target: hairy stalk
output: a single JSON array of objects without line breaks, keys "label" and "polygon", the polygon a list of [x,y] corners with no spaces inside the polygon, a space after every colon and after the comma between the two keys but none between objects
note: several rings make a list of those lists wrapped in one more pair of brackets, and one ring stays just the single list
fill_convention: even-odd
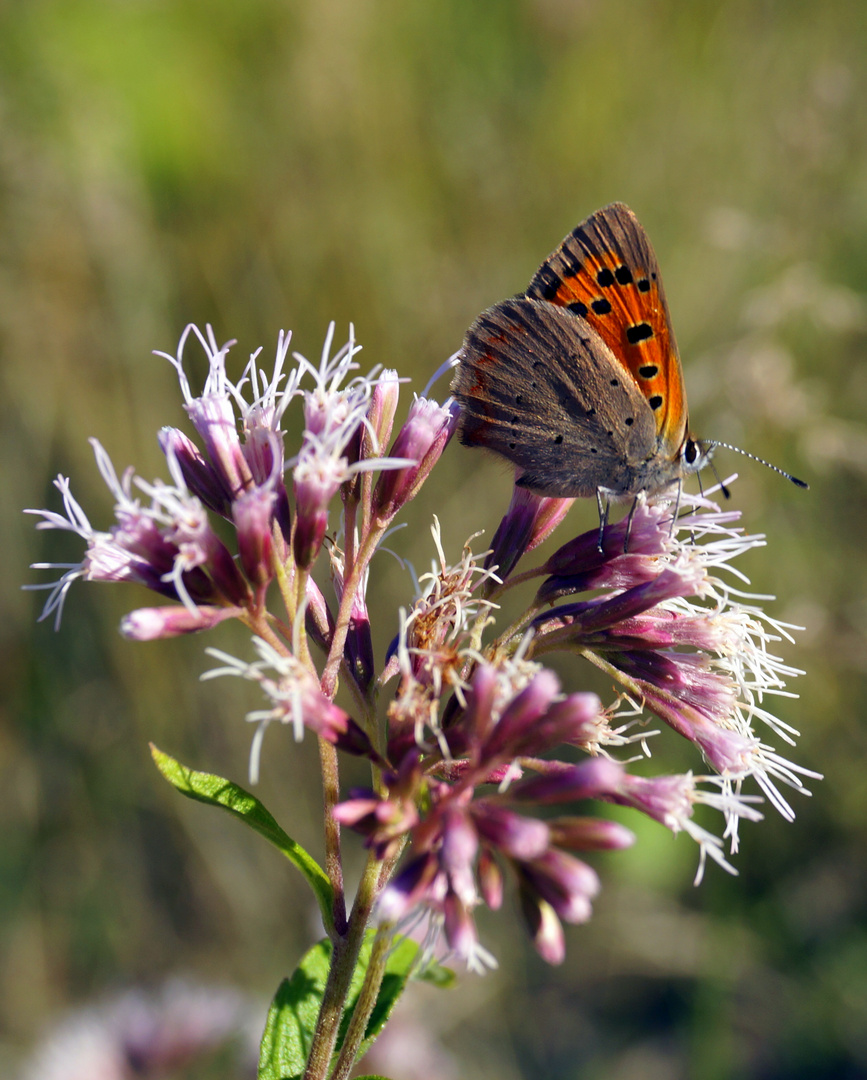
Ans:
[{"label": "hairy stalk", "polygon": [[318,742],[322,775],[324,812],[325,870],[334,891],[333,913],[334,931],[332,938],[336,945],[337,937],[346,931],[346,908],[341,849],[340,826],[334,816],[334,809],[339,800],[340,793],[338,757],[335,747],[325,739],[319,738]]},{"label": "hairy stalk", "polygon": [[545,576],[547,572],[544,567],[536,567],[508,577],[505,582],[498,584],[492,579],[488,579],[487,585],[489,582],[493,587],[486,591],[484,595],[488,599],[494,600],[501,595],[517,586],[518,586],[541,576]]},{"label": "hairy stalk", "polygon": [[241,617],[240,621],[250,630],[269,644],[282,655],[289,655],[289,650],[285,641],[273,631],[265,615],[252,616],[248,614]]},{"label": "hairy stalk", "polygon": [[362,987],[348,1027],[343,1045],[330,1080],[346,1080],[354,1064],[379,992],[385,972],[388,953],[394,930],[393,925],[383,925],[378,929]]},{"label": "hairy stalk", "polygon": [[491,649],[496,649],[501,647],[516,637],[522,636],[525,631],[527,626],[543,609],[544,604],[532,604],[525,612],[498,636],[491,645]]},{"label": "hairy stalk", "polygon": [[307,602],[307,582],[310,572],[306,570],[296,569],[294,587],[293,624],[300,619],[301,624],[297,632],[293,632],[293,649],[297,649],[297,657],[313,674],[318,674],[309,650],[309,645],[304,625],[304,614]]},{"label": "hairy stalk", "polygon": [[356,557],[356,546],[357,542],[356,531],[356,523],[358,504],[351,496],[345,500],[344,509],[344,572],[347,577],[351,573]]},{"label": "hairy stalk", "polygon": [[329,973],[312,1042],[307,1066],[303,1080],[325,1080],[328,1074],[340,1024],[369,919],[378,890],[380,865],[374,857],[369,856],[345,933],[335,939]]}]

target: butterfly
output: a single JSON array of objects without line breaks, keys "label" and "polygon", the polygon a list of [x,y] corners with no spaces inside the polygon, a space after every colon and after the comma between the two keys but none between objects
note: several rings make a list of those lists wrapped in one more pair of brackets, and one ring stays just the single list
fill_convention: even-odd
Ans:
[{"label": "butterfly", "polygon": [[462,409],[458,432],[464,445],[484,447],[510,460],[518,468],[517,484],[544,496],[614,498],[654,494],[705,466],[717,443],[697,440],[690,431],[682,369],[656,257],[645,231],[629,207],[618,202],[602,208],[576,227],[541,265],[524,294],[494,305],[477,318],[465,336],[452,389]]}]

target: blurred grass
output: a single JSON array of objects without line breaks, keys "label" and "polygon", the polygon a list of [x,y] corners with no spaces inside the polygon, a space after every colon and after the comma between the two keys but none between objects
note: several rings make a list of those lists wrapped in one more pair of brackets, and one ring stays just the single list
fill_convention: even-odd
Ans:
[{"label": "blurred grass", "polygon": [[[569,962],[555,973],[535,962],[508,912],[484,926],[503,965],[481,990],[473,978],[431,1009],[466,1076],[572,1078],[858,1077],[867,1073],[867,942],[865,931],[867,576],[865,561],[867,261],[867,6],[856,0],[738,2],[511,0],[490,2],[207,0],[38,0],[0,7],[0,436],[3,454],[0,766],[1,1072],[64,1007],[183,969],[269,995],[310,939],[312,916],[282,861],[219,816],[181,801],[155,776],[145,748],[149,738],[196,766],[243,779],[248,745],[243,687],[198,685],[204,639],[134,647],[116,636],[117,619],[140,599],[94,588],[74,590],[60,634],[34,622],[39,598],[18,591],[32,561],[78,555],[19,515],[21,506],[58,505],[50,480],[62,471],[99,526],[110,510],[85,439],[97,434],[120,467],[131,461],[145,477],[162,472],[155,429],[183,421],[175,379],[151,348],[172,352],[185,322],[214,323],[217,339],[238,338],[237,362],[290,327],[298,350],[317,356],[328,321],[354,322],[368,364],[396,365],[420,389],[481,308],[519,290],[566,231],[601,204],[623,198],[639,213],[659,253],[685,366],[694,429],[762,454],[812,482],[805,496],[761,468],[720,453],[721,469],[741,471],[734,502],[771,542],[748,566],[757,590],[780,596],[774,612],[807,628],[785,657],[806,670],[799,701],[780,701],[780,714],[803,732],[796,760],[827,774],[792,826],[773,818],[745,831],[736,881],[715,872],[693,891],[694,849],[648,826],[634,851],[603,863],[604,891],[590,926],[569,931]],[[431,558],[426,522],[437,512],[451,553],[471,531],[494,528],[510,486],[502,469],[455,445],[407,517],[415,527],[395,539],[417,566]],[[260,793],[292,833],[318,851],[315,791],[299,806],[315,752],[273,734]],[[395,565],[377,566],[385,634],[410,585]],[[243,638],[223,629],[209,643],[242,650]]]}]

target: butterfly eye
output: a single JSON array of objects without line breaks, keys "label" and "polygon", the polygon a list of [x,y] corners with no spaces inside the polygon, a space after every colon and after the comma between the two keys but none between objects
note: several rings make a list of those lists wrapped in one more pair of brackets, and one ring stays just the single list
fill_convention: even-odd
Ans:
[{"label": "butterfly eye", "polygon": [[699,449],[696,443],[691,439],[688,438],[684,446],[683,455],[686,464],[691,465],[695,463],[699,456]]}]

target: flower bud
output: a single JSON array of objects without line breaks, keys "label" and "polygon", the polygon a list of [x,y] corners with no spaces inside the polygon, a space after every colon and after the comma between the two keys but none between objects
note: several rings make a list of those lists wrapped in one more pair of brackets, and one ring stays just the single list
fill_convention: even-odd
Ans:
[{"label": "flower bud", "polygon": [[205,445],[207,453],[225,491],[235,498],[252,483],[252,475],[243,453],[238,433],[234,409],[230,398],[226,392],[213,392],[192,400],[184,407]]},{"label": "flower bud", "polygon": [[382,521],[390,520],[400,508],[413,498],[442,454],[456,427],[458,411],[454,403],[442,407],[431,399],[417,398],[411,407],[408,418],[398,434],[389,452],[390,457],[412,460],[416,465],[381,472],[372,496],[374,514]]},{"label": "flower bud", "polygon": [[521,911],[535,948],[544,961],[552,965],[560,965],[565,957],[565,939],[561,923],[551,905],[542,900],[528,888],[521,887],[519,896]]},{"label": "flower bud", "polygon": [[618,791],[624,771],[622,765],[605,758],[597,757],[578,765],[532,777],[511,788],[512,797],[521,801],[539,804],[547,804],[591,798],[605,797]]},{"label": "flower bud", "polygon": [[306,569],[314,562],[319,553],[328,525],[328,506],[346,475],[346,464],[343,458],[334,459],[324,455],[301,459],[294,471],[294,488],[296,515],[294,539],[294,556],[299,567]]},{"label": "flower bud", "polygon": [[489,800],[475,804],[473,816],[479,835],[493,847],[511,858],[523,861],[539,857],[543,854],[549,845],[550,835],[547,824],[543,821],[518,814],[504,807],[498,806]]},{"label": "flower bud", "polygon": [[147,641],[173,637],[210,629],[226,619],[239,617],[242,613],[240,608],[232,607],[215,607],[201,606],[191,610],[183,606],[171,605],[171,606],[137,609],[127,614],[121,621],[120,632],[130,640]]},{"label": "flower bud", "polygon": [[543,542],[566,515],[574,500],[544,497],[515,485],[512,494],[511,503],[492,540],[491,549],[484,562],[485,569],[495,568],[498,578],[505,580],[523,555]]},{"label": "flower bud", "polygon": [[255,587],[262,588],[274,577],[272,533],[271,528],[276,500],[274,492],[267,487],[257,486],[244,493],[233,503],[232,514],[238,537],[238,548],[241,565],[247,578]]},{"label": "flower bud", "polygon": [[627,848],[634,844],[636,837],[629,829],[617,822],[600,818],[574,816],[558,818],[548,821],[552,846],[569,850],[617,850]]},{"label": "flower bud", "polygon": [[195,444],[181,430],[171,427],[163,427],[158,434],[158,442],[166,457],[173,457],[177,462],[186,485],[190,492],[201,500],[205,506],[224,517],[230,518],[233,493],[226,488],[220,476],[207,460]]},{"label": "flower bud", "polygon": [[480,892],[485,903],[491,910],[498,910],[502,905],[504,889],[503,873],[493,856],[488,849],[482,848],[479,855],[477,869]]}]

